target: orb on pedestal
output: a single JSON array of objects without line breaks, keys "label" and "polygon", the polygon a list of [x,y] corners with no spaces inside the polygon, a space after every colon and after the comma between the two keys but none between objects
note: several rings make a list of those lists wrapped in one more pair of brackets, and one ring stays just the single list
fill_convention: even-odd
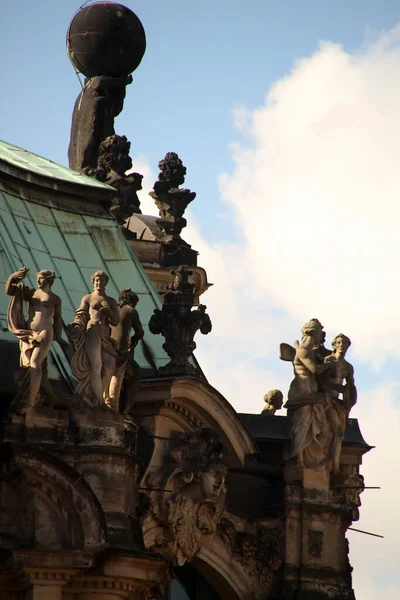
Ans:
[{"label": "orb on pedestal", "polygon": [[146,47],[146,41],[144,29],[140,20],[132,11],[123,5],[112,2],[97,2],[85,7],[75,14],[72,20],[67,33],[67,52],[76,69],[87,77],[102,76],[119,77],[129,75],[138,67],[143,57]]}]

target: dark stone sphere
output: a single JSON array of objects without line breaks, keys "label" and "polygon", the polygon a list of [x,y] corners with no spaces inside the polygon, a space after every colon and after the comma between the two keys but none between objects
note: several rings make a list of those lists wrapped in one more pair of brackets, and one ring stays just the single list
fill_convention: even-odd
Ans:
[{"label": "dark stone sphere", "polygon": [[88,78],[103,75],[114,77],[126,76],[133,72],[139,65],[145,52],[146,44],[145,32],[140,20],[131,10],[124,6],[113,2],[97,2],[85,7],[75,14],[71,22],[67,35],[67,51],[75,67]]}]

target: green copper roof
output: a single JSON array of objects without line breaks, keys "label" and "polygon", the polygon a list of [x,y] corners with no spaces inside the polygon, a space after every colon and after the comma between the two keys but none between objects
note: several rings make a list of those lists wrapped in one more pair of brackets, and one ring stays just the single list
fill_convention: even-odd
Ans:
[{"label": "green copper roof", "polygon": [[[164,337],[151,334],[148,329],[148,323],[154,309],[161,306],[160,298],[137,259],[126,242],[116,221],[108,214],[103,217],[83,215],[22,199],[0,190],[0,285],[5,283],[9,275],[24,265],[31,269],[26,280],[26,284],[36,288],[36,271],[43,269],[52,269],[58,274],[52,290],[62,298],[62,313],[64,324],[73,322],[75,312],[83,296],[92,290],[91,275],[97,270],[104,270],[110,277],[106,292],[116,299],[123,288],[131,287],[139,296],[138,311],[145,330],[145,344],[139,344],[135,352],[135,359],[142,368],[151,367],[150,354],[156,366],[160,367],[168,362],[168,357],[162,348]],[[0,340],[16,341],[15,337],[7,331],[7,309],[10,298],[0,291]],[[71,376],[68,362],[57,343],[52,344],[52,356],[60,371],[68,381]],[[54,169],[70,177],[76,177],[71,171],[50,163]],[[30,159],[33,155],[21,153]],[[97,183],[90,179],[91,186]],[[5,150],[3,144],[0,154]]]},{"label": "green copper roof", "polygon": [[0,159],[14,166],[39,175],[76,184],[76,183],[95,188],[100,188],[111,189],[109,186],[76,171],[72,170],[32,153],[8,143],[0,140]]}]

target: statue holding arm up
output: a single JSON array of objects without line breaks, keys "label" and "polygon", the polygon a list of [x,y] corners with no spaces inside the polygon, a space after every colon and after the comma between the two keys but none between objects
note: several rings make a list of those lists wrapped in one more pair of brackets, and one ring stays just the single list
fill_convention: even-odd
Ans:
[{"label": "statue holding arm up", "polygon": [[[37,289],[31,288],[22,283],[28,272],[29,268],[24,267],[10,276],[6,284],[6,293],[11,296],[8,312],[8,329],[20,339],[20,366],[29,370],[19,378],[19,396],[25,406],[33,407],[39,402],[39,393],[42,382],[43,368],[51,345],[54,339],[63,347],[68,346],[68,342],[62,339],[61,299],[51,291],[56,276],[53,270],[42,270],[37,273]],[[28,317],[26,320],[23,311],[23,305],[25,301],[28,307]],[[45,387],[49,387],[47,379]]]}]

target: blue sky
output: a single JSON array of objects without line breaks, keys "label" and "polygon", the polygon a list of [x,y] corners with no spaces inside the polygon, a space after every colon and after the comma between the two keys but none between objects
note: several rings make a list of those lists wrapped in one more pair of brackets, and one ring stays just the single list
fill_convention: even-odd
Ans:
[{"label": "blue sky", "polygon": [[[354,365],[360,398],[352,416],[358,417],[366,440],[378,448],[366,457],[363,472],[369,485],[382,485],[382,492],[365,491],[359,528],[386,534],[385,542],[350,533],[356,595],[361,600],[399,598],[400,578],[395,560],[399,528],[393,502],[397,485],[391,469],[400,423],[398,377],[400,362],[399,340],[398,225],[400,98],[400,2],[396,0],[233,0],[183,1],[125,0],[141,19],[147,35],[147,51],[127,93],[124,111],[116,121],[116,131],[130,138],[137,169],[145,174],[144,190],[150,190],[157,172],[157,164],[167,151],[177,151],[188,169],[186,185],[198,194],[189,211],[185,237],[200,253],[199,264],[205,267],[214,286],[203,298],[215,326],[210,336],[199,337],[197,355],[210,380],[239,411],[259,412],[265,391],[276,386],[286,392],[291,378],[291,365],[278,362],[277,348],[280,341],[293,342],[307,318],[318,317],[326,327],[329,341],[341,330],[354,340],[348,356]],[[3,83],[0,105],[2,120],[0,138],[66,165],[72,107],[81,87],[65,53],[65,36],[69,21],[80,5],[70,1],[14,0],[3,7],[0,28],[1,75]],[[142,205],[156,213],[148,199]]]}]

